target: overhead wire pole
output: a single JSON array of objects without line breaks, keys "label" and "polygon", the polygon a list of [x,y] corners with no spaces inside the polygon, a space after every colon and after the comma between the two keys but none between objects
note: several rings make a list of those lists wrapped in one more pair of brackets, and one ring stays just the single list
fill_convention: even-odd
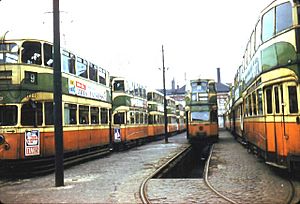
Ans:
[{"label": "overhead wire pole", "polygon": [[64,152],[63,151],[63,138],[62,115],[62,88],[61,83],[62,85],[61,74],[61,67],[60,44],[60,29],[59,4],[59,0],[53,0],[53,19],[54,53],[54,76],[53,80],[54,96],[54,121],[55,143],[55,187],[64,186],[64,177],[63,156]]},{"label": "overhead wire pole", "polygon": [[163,70],[163,86],[164,102],[164,113],[165,129],[165,143],[168,143],[168,127],[167,129],[168,124],[167,111],[167,105],[166,94],[165,79],[165,73],[164,58],[164,49],[162,44],[162,54]]}]

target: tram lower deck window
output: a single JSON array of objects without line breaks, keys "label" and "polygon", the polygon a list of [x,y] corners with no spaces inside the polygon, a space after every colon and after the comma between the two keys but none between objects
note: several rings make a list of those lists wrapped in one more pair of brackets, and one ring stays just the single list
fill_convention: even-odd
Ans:
[{"label": "tram lower deck window", "polygon": [[22,105],[21,112],[21,124],[26,126],[29,125],[31,126],[42,125],[42,120],[43,122],[42,115],[43,117],[42,105],[40,102],[30,101],[29,102]]},{"label": "tram lower deck window", "polygon": [[77,110],[77,105],[73,104],[65,104],[64,109],[64,120],[65,124],[77,124],[77,120],[76,116]]},{"label": "tram lower deck window", "polygon": [[17,124],[17,106],[10,105],[12,106],[0,106],[0,126],[12,126]]},{"label": "tram lower deck window", "polygon": [[289,107],[290,113],[298,113],[298,106],[297,91],[296,86],[288,86],[289,102]]}]

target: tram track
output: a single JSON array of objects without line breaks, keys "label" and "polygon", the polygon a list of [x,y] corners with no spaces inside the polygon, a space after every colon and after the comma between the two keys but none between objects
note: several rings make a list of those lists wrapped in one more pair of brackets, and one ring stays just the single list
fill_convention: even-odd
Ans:
[{"label": "tram track", "polygon": [[175,161],[176,160],[183,156],[184,153],[186,153],[192,149],[191,145],[188,146],[181,151],[175,155],[169,160],[155,171],[143,180],[143,181],[140,186],[139,191],[140,198],[143,204],[150,204],[151,202],[147,194],[147,184],[150,179],[154,177],[160,178],[161,176],[162,175],[171,168],[172,168]]},{"label": "tram track", "polygon": [[[13,178],[29,178],[35,176],[47,174],[55,171],[55,158],[53,157],[48,157],[50,158],[45,158],[41,160],[29,160],[27,161],[25,160],[19,163],[0,163],[1,164],[0,173],[1,177],[8,178],[8,179]],[[110,152],[109,148],[99,148],[101,149],[96,149],[82,153],[74,153],[69,155],[65,155],[64,162],[64,167],[68,167],[78,163],[82,162],[103,156],[109,154]]]},{"label": "tram track", "polygon": [[223,199],[231,203],[235,204],[238,203],[224,195],[215,189],[210,183],[208,179],[209,167],[210,162],[213,150],[214,145],[213,144],[210,150],[209,156],[207,160],[205,165],[204,176],[204,181],[206,185],[210,190]]},{"label": "tram track", "polygon": [[[140,186],[139,192],[140,196],[140,198],[143,204],[148,204],[152,203],[151,200],[148,195],[147,188],[147,183],[154,177],[158,178],[160,177],[156,175],[161,175],[174,166],[174,161],[179,159],[177,158],[181,157],[185,153],[191,149],[191,146],[183,150],[174,156],[167,162],[146,178],[145,178]],[[230,203],[236,204],[237,202],[231,199],[225,195],[216,190],[210,183],[208,179],[209,167],[209,165],[213,149],[213,145],[210,149],[209,155],[207,160],[205,164],[203,175],[203,181],[208,190],[212,192],[218,196],[220,198]]]}]

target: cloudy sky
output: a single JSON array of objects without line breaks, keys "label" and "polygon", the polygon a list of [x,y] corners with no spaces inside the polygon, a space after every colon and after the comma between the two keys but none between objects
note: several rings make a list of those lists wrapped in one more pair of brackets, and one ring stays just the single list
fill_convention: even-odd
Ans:
[{"label": "cloudy sky", "polygon": [[[163,44],[165,52],[166,82],[167,89],[171,87],[171,79],[175,79],[176,85],[183,86],[186,79],[201,77],[216,79],[216,68],[221,67],[221,79],[223,83],[231,83],[236,70],[241,63],[246,44],[255,25],[260,13],[272,0],[229,0],[225,1],[219,0],[211,1],[193,0],[72,0],[60,0],[61,20],[61,45],[106,69],[113,75],[121,75],[138,81],[152,88],[162,88],[162,71],[157,68],[162,67],[162,56],[161,49]],[[21,37],[29,37],[45,39],[52,41],[52,0],[1,0],[0,5],[0,37],[8,30],[6,38]]]}]

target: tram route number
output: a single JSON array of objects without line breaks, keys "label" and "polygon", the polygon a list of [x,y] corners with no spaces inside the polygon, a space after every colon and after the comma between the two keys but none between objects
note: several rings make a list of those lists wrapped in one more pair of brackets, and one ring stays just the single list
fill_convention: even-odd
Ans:
[{"label": "tram route number", "polygon": [[25,156],[33,156],[40,155],[40,135],[39,130],[26,130],[25,133]]},{"label": "tram route number", "polygon": [[25,71],[25,83],[30,84],[37,84],[37,74],[38,73],[34,72]]}]

